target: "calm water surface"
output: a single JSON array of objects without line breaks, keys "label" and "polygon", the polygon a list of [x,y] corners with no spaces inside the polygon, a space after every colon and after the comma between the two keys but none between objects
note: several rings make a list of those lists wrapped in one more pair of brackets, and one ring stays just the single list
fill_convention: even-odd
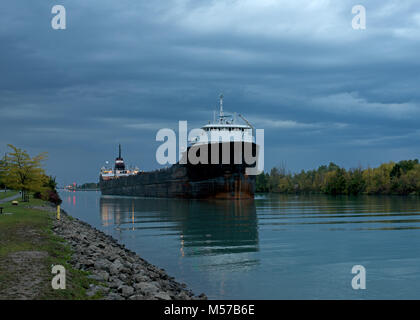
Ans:
[{"label": "calm water surface", "polygon": [[[61,192],[64,209],[74,216],[113,236],[143,258],[165,270],[179,281],[184,282],[197,294],[204,292],[209,298],[226,299],[395,299],[420,299],[420,202],[419,198],[365,196],[356,198],[346,197],[266,195],[256,196],[255,201],[211,201],[160,199],[102,196],[100,192]],[[353,290],[351,286],[351,268],[359,263],[367,269],[367,290]]]}]

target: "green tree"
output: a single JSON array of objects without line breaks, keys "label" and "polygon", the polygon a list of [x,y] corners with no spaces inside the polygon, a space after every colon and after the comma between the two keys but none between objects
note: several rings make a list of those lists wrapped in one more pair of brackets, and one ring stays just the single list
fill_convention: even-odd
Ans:
[{"label": "green tree", "polygon": [[316,193],[339,194],[416,194],[420,194],[420,164],[418,159],[412,160],[403,160],[397,163],[391,162],[382,164],[376,168],[368,168],[363,170],[361,167],[354,169],[346,170],[331,162],[327,165],[322,165],[316,170],[301,171],[293,174],[287,173],[284,167],[279,166],[272,169],[269,173],[265,173],[257,176],[257,184],[256,189],[260,192],[299,193]]},{"label": "green tree", "polygon": [[361,168],[356,168],[358,169],[353,169],[348,171],[348,173],[347,190],[348,194],[352,194],[355,195],[363,193],[365,191],[366,183],[363,176],[363,172]]},{"label": "green tree", "polygon": [[278,187],[279,187],[280,180],[282,176],[282,172],[277,167],[273,167],[270,172],[269,185],[269,191],[272,192],[277,192],[279,191]]},{"label": "green tree", "polygon": [[341,194],[345,194],[346,192],[346,173],[345,169],[340,168],[333,171],[328,172],[327,175],[325,190],[325,193],[334,195]]},{"label": "green tree", "polygon": [[394,165],[390,173],[391,178],[396,177],[400,178],[401,174],[406,173],[411,170],[413,170],[415,166],[419,164],[418,158],[414,160],[403,160]]},{"label": "green tree", "polygon": [[24,150],[18,148],[10,144],[7,146],[13,150],[10,152],[6,153],[2,161],[0,170],[3,181],[6,186],[11,189],[22,191],[23,200],[27,192],[39,192],[43,190],[46,182],[47,182],[45,172],[41,165],[42,161],[46,160],[46,153],[42,153],[36,156],[32,157]]},{"label": "green tree", "polygon": [[4,159],[0,159],[0,189],[4,189],[6,187],[4,183],[4,174],[2,169],[4,166]]},{"label": "green tree", "polygon": [[256,192],[267,192],[269,191],[269,187],[268,183],[269,179],[269,174],[267,173],[262,172],[262,173],[256,176],[256,188],[255,186]]}]

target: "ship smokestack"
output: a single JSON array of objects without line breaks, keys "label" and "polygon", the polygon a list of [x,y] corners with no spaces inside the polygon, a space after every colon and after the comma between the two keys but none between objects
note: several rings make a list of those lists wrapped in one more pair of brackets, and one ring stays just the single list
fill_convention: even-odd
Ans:
[{"label": "ship smokestack", "polygon": [[125,166],[124,161],[121,156],[121,144],[119,144],[119,154],[115,161],[115,170],[125,170]]}]

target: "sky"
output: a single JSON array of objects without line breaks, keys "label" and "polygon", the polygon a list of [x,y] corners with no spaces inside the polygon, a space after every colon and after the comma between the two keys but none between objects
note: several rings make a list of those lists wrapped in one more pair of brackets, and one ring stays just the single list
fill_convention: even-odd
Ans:
[{"label": "sky", "polygon": [[[106,160],[113,162],[120,142],[126,163],[148,170],[160,167],[156,160],[156,150],[161,143],[156,141],[156,132],[162,128],[177,128],[179,120],[188,120],[189,130],[207,124],[217,109],[219,96],[223,91],[225,111],[242,113],[256,128],[265,129],[265,170],[281,165],[293,172],[316,168],[331,161],[346,168],[376,166],[384,162],[419,158],[420,118],[420,5],[418,0],[391,1],[387,0],[302,0],[298,1],[266,0],[100,0],[60,0],[50,1],[15,0],[0,2],[0,154],[7,152],[9,143],[26,150],[33,155],[47,150],[46,171],[56,177],[60,185],[98,181],[99,170]],[[64,5],[66,12],[66,30],[54,30],[51,25],[53,5]],[[359,4],[366,8],[366,30],[352,29],[352,7]]]}]

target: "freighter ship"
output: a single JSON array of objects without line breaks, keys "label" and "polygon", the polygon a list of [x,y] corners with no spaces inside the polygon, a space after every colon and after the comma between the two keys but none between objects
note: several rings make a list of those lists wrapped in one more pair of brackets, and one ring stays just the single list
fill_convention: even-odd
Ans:
[{"label": "freighter ship", "polygon": [[[113,170],[102,168],[100,176],[99,186],[103,195],[115,195],[149,197],[236,199],[250,199],[254,198],[255,182],[255,174],[250,175],[248,170],[257,166],[257,161],[248,165],[250,157],[258,158],[259,146],[254,142],[253,127],[243,116],[239,115],[245,124],[236,124],[236,116],[225,115],[223,109],[223,96],[220,96],[220,109],[218,119],[214,116],[214,120],[201,128],[203,134],[195,138],[183,153],[180,161],[168,168],[147,172],[136,170],[125,170],[124,162],[121,156],[121,147]],[[207,161],[195,162],[190,159],[191,154],[199,156],[204,149],[207,153]]]},{"label": "freighter ship", "polygon": [[100,175],[100,180],[105,181],[117,178],[130,176],[131,175],[135,175],[139,173],[139,169],[136,167],[127,170],[123,159],[121,155],[121,145],[119,145],[119,155],[115,160],[115,164],[114,169],[105,166],[101,168]]}]

